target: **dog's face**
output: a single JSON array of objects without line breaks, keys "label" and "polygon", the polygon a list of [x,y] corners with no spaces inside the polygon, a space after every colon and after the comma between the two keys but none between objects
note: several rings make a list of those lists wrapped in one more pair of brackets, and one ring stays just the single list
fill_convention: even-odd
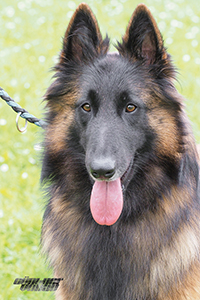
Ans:
[{"label": "dog's face", "polygon": [[130,64],[129,61],[118,55],[109,54],[104,58],[96,61],[92,66],[86,66],[80,79],[80,96],[76,104],[76,121],[77,131],[80,138],[80,142],[84,149],[86,166],[91,177],[95,180],[114,180],[118,178],[124,178],[121,184],[125,184],[125,174],[128,169],[132,169],[136,151],[143,148],[147,139],[146,134],[147,130],[146,107],[142,98],[146,83],[145,84],[144,72],[135,64]]}]

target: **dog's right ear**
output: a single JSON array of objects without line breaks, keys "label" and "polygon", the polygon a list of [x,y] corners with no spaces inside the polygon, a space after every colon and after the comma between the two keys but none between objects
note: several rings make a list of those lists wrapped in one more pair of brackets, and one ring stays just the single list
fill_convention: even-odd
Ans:
[{"label": "dog's right ear", "polygon": [[63,48],[60,55],[60,62],[61,64],[65,62],[72,61],[72,60],[78,62],[87,61],[92,59],[100,54],[104,54],[108,51],[109,43],[108,38],[103,41],[97,21],[93,13],[87,4],[81,3],[77,8],[71,19],[67,29],[65,35],[63,42]]},{"label": "dog's right ear", "polygon": [[165,62],[167,58],[167,54],[163,44],[163,40],[155,20],[152,15],[149,9],[143,4],[139,4],[135,10],[129,22],[125,35],[123,36],[123,40],[122,44],[118,43],[118,48],[119,52],[123,55],[128,55],[132,58],[138,60],[144,60],[147,65],[153,64],[159,62]]}]

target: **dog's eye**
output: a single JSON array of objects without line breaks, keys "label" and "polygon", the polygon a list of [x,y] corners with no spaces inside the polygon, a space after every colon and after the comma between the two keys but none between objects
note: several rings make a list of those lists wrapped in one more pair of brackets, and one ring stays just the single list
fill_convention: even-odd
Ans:
[{"label": "dog's eye", "polygon": [[124,110],[128,113],[130,113],[136,110],[137,107],[133,104],[129,104],[126,106],[126,110]]},{"label": "dog's eye", "polygon": [[89,103],[86,103],[82,105],[82,109],[87,112],[90,112],[91,111],[91,107]]}]

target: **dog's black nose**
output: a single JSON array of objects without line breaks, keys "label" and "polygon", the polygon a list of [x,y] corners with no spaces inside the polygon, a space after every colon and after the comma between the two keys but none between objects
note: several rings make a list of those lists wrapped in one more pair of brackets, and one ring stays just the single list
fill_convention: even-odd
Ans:
[{"label": "dog's black nose", "polygon": [[90,168],[91,166],[91,175],[96,179],[100,179],[104,180],[109,179],[115,174],[115,162],[111,159],[97,159],[92,162]]}]

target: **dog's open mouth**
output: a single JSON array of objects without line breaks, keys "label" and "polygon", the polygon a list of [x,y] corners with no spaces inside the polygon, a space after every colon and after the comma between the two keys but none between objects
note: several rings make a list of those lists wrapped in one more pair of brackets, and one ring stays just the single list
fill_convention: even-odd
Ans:
[{"label": "dog's open mouth", "polygon": [[127,169],[124,174],[123,174],[121,178],[122,190],[124,191],[127,187],[132,177],[133,169],[133,159],[132,159]]},{"label": "dog's open mouth", "polygon": [[90,207],[92,215],[94,219],[98,224],[110,226],[117,222],[121,214],[123,207],[123,190],[127,187],[129,180],[130,182],[129,176],[131,172],[133,163],[132,160],[128,168],[121,178],[117,178],[116,180],[110,181],[95,181],[92,191],[90,201]]}]

